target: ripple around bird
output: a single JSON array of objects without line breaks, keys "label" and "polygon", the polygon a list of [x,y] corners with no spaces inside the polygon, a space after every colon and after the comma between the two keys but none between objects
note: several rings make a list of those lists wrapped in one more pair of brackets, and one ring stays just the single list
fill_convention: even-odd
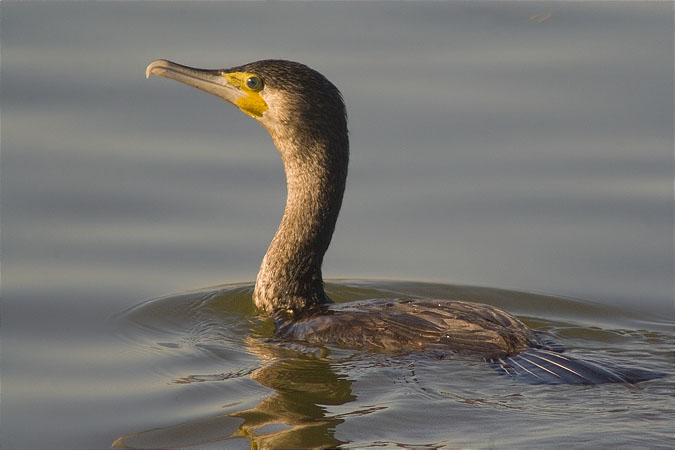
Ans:
[{"label": "ripple around bird", "polygon": [[[664,378],[633,386],[620,384],[590,387],[525,385],[496,375],[479,358],[429,354],[391,354],[275,340],[273,321],[256,315],[251,302],[252,284],[227,285],[160,298],[127,309],[114,318],[117,333],[135,348],[134,365],[152,373],[157,392],[143,394],[162,411],[157,418],[121,437],[115,445],[163,447],[169,445],[223,445],[245,448],[252,442],[262,447],[291,447],[299,445],[362,447],[369,445],[439,446],[486,445],[553,445],[563,435],[574,444],[591,441],[601,444],[664,443],[673,436],[668,419],[674,405],[672,394],[673,380],[672,325],[621,309],[575,300],[490,288],[422,283],[340,280],[326,284],[328,294],[339,303],[365,298],[414,297],[450,298],[487,303],[512,311],[529,325],[550,335],[576,355],[599,355],[623,363],[644,365],[669,374]],[[490,431],[476,435],[475,423],[490,424]],[[531,431],[525,434],[518,431],[526,422]]]}]

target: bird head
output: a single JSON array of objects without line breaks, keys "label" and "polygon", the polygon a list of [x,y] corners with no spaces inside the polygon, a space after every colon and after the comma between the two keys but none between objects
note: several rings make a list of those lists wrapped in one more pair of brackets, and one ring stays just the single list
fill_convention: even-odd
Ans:
[{"label": "bird head", "polygon": [[199,89],[224,99],[261,123],[275,137],[287,138],[299,135],[316,135],[317,130],[346,133],[346,116],[344,104],[339,90],[320,73],[300,63],[282,60],[263,60],[227,69],[200,69],[186,66],[165,60],[156,60],[146,68],[146,77],[152,75],[172,79]]}]

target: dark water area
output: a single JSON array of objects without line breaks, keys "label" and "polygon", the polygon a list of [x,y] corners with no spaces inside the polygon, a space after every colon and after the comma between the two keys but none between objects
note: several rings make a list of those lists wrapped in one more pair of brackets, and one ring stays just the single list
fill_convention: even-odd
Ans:
[{"label": "dark water area", "polygon": [[[669,2],[494,3],[392,2],[181,3],[143,2],[3,2],[0,8],[0,213],[1,239],[0,448],[46,448],[172,447],[227,448],[322,447],[670,446],[675,405],[673,199],[673,4]],[[256,315],[251,304],[251,282],[282,214],[285,190],[281,161],[266,132],[247,116],[216,98],[159,78],[144,79],[145,66],[160,57],[199,67],[224,68],[267,57],[298,60],[322,72],[342,90],[349,114],[351,163],[343,209],[323,268],[335,301],[407,296],[469,300],[500,306],[563,344],[571,355],[604,359],[664,372],[665,377],[636,385],[533,386],[502,377],[477,358],[381,353],[271,341],[272,323]]]}]

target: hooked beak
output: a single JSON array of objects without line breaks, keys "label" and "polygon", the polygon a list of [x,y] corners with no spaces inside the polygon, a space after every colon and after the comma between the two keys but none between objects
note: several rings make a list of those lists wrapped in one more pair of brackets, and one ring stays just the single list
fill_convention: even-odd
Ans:
[{"label": "hooked beak", "polygon": [[210,70],[194,68],[182,65],[166,60],[156,60],[149,64],[146,70],[146,79],[151,75],[172,79],[187,85],[192,86],[201,90],[217,96],[235,105],[237,100],[246,95],[241,90],[229,83],[221,70]]}]

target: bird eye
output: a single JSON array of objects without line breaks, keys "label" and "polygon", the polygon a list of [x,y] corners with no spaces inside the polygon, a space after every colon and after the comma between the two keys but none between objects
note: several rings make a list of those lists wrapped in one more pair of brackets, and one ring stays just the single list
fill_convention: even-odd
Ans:
[{"label": "bird eye", "polygon": [[254,77],[250,77],[246,80],[246,84],[249,89],[254,90],[260,90],[262,86],[262,82],[260,78],[253,76]]}]

